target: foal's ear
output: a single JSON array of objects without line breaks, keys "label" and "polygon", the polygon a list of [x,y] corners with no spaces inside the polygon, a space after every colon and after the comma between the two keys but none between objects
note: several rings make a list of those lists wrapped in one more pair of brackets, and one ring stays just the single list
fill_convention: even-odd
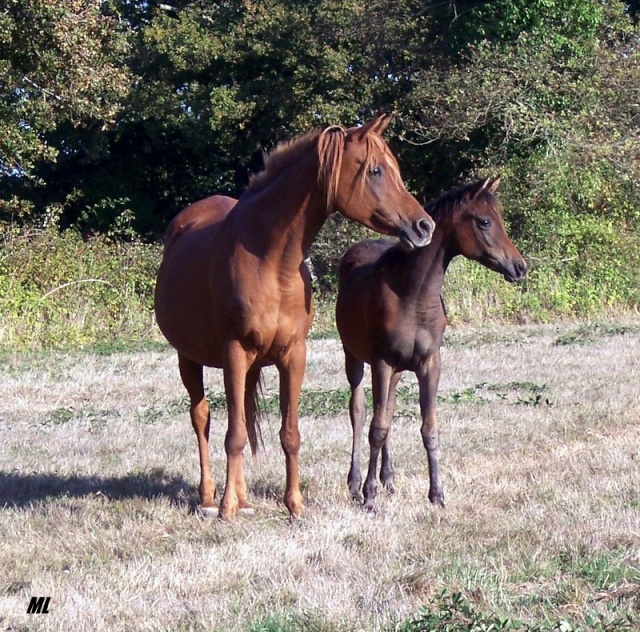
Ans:
[{"label": "foal's ear", "polygon": [[388,125],[393,115],[387,113],[383,113],[356,130],[356,139],[360,141],[369,133],[374,133],[381,135]]},{"label": "foal's ear", "polygon": [[488,186],[488,191],[493,194],[496,192],[500,183],[500,176],[499,176],[494,179],[491,182]]},{"label": "foal's ear", "polygon": [[474,184],[471,188],[469,192],[470,201],[474,201],[480,194],[484,190],[488,187],[490,180],[489,176],[485,180],[481,180]]}]

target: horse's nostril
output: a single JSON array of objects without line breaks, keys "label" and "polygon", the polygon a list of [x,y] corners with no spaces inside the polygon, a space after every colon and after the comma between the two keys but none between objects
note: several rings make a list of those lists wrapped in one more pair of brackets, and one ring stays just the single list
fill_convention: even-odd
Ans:
[{"label": "horse's nostril", "polygon": [[515,264],[515,270],[519,278],[523,278],[526,275],[527,267],[526,263],[523,261],[517,261]]},{"label": "horse's nostril", "polygon": [[428,220],[423,218],[417,221],[415,225],[416,231],[420,236],[428,236],[432,233],[433,229],[432,223]]}]

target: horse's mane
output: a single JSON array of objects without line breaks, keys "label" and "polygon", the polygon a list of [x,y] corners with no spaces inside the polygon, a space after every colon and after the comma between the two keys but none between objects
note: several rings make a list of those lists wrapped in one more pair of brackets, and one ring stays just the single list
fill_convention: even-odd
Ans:
[{"label": "horse's mane", "polygon": [[[314,130],[294,140],[281,143],[265,157],[265,168],[260,174],[251,175],[247,191],[256,192],[266,188],[281,171],[296,162],[315,146],[319,160],[318,181],[324,189],[327,208],[332,211],[337,192],[347,130],[339,126],[334,125],[321,130]],[[403,186],[397,161],[388,149],[385,141],[378,134],[370,133],[365,136],[366,154],[358,173],[359,185],[364,186],[366,174],[373,168],[375,161],[374,149],[377,149],[383,153],[393,181],[398,186]]]},{"label": "horse's mane", "polygon": [[[424,208],[431,217],[436,221],[446,215],[455,212],[468,197],[469,191],[474,189],[482,184],[485,180],[478,180],[480,181],[470,182],[444,194],[434,200],[427,203]],[[485,188],[479,194],[480,198],[492,205],[496,205],[496,197]]]},{"label": "horse's mane", "polygon": [[313,146],[317,141],[320,134],[320,130],[314,130],[296,139],[279,143],[270,153],[265,156],[265,162],[264,169],[261,173],[251,175],[247,191],[255,192],[264,189],[274,178],[279,173],[284,169],[295,162]]}]

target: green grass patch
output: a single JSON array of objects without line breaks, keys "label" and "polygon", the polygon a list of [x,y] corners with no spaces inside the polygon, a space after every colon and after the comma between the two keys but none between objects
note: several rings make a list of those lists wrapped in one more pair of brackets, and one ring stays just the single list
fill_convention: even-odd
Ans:
[{"label": "green grass patch", "polygon": [[630,333],[637,333],[640,329],[638,325],[630,325],[615,323],[605,323],[597,322],[583,324],[557,337],[553,344],[559,346],[563,346],[575,344],[588,344],[600,339],[618,335],[624,335]]},{"label": "green grass patch", "polygon": [[609,617],[593,611],[584,614],[584,622],[579,622],[569,617],[543,623],[530,623],[517,618],[506,617],[496,613],[481,610],[460,592],[448,593],[445,589],[440,595],[422,608],[413,618],[395,627],[396,632],[497,632],[511,630],[517,630],[522,632],[611,632],[636,630],[640,620],[632,614]]}]

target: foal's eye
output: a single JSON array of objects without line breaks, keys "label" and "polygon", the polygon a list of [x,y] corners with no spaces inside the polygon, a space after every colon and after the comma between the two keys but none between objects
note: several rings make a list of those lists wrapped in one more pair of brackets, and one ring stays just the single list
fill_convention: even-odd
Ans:
[{"label": "foal's eye", "polygon": [[382,170],[381,166],[377,165],[370,171],[370,175],[374,177],[380,177],[382,174]]},{"label": "foal's eye", "polygon": [[492,224],[491,220],[489,219],[478,219],[478,226],[483,229],[488,229]]}]

